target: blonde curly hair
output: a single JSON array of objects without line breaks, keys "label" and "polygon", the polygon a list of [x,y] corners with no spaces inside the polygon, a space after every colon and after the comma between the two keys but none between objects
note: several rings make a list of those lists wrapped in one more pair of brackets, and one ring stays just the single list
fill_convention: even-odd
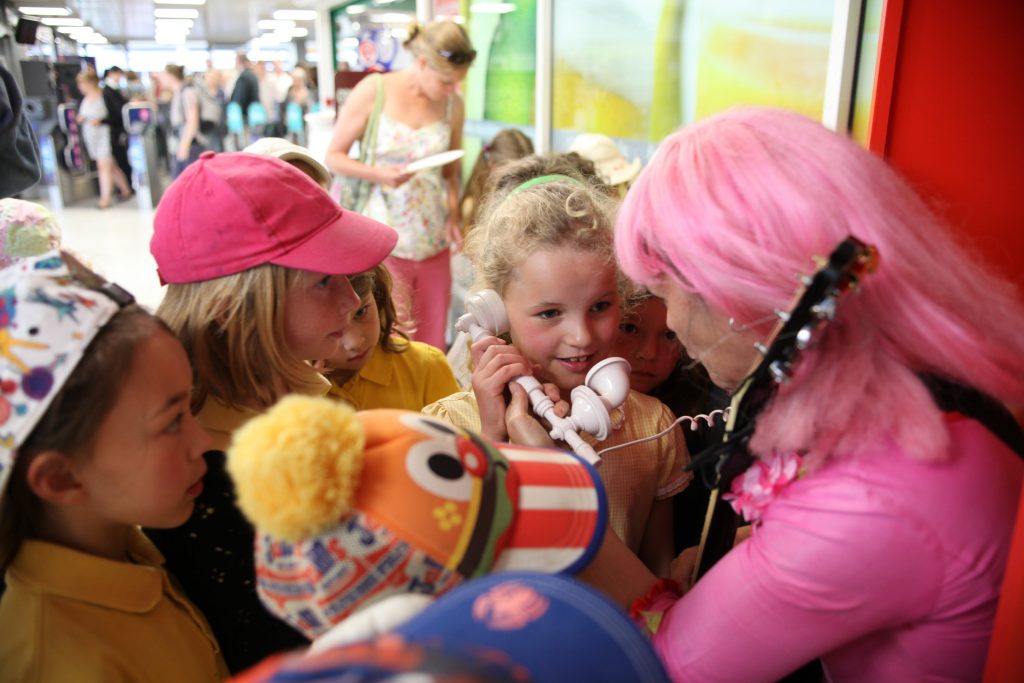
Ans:
[{"label": "blonde curly hair", "polygon": [[[474,289],[492,289],[503,295],[518,266],[533,252],[544,248],[567,247],[601,256],[615,266],[613,234],[617,205],[599,182],[588,179],[571,164],[555,157],[531,156],[504,166],[481,207],[479,221],[466,239],[465,252],[472,263],[477,277]],[[523,182],[544,177],[544,182],[523,188]]]}]

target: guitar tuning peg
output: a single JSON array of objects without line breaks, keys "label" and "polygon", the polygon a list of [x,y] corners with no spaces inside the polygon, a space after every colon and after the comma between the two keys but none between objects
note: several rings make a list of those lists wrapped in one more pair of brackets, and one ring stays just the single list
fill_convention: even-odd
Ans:
[{"label": "guitar tuning peg", "polygon": [[815,265],[817,270],[821,269],[828,265],[829,262],[828,259],[820,255],[814,255],[811,259]]},{"label": "guitar tuning peg", "polygon": [[836,305],[836,301],[834,297],[828,297],[812,307],[811,312],[820,319],[826,319],[832,321],[835,317],[837,308]]},{"label": "guitar tuning peg", "polygon": [[767,355],[768,351],[768,347],[764,344],[760,342],[754,342],[754,348],[763,356]]},{"label": "guitar tuning peg", "polygon": [[814,330],[812,326],[808,325],[803,327],[797,332],[795,345],[801,351],[806,349],[811,343],[813,339]]},{"label": "guitar tuning peg", "polygon": [[769,371],[774,381],[779,384],[784,384],[790,381],[792,374],[792,369],[787,363],[778,360],[770,364]]},{"label": "guitar tuning peg", "polygon": [[774,314],[780,321],[784,323],[788,322],[791,316],[788,312],[780,309],[775,309]]},{"label": "guitar tuning peg", "polygon": [[797,279],[804,287],[808,287],[812,284],[813,280],[812,276],[800,273],[797,273]]}]

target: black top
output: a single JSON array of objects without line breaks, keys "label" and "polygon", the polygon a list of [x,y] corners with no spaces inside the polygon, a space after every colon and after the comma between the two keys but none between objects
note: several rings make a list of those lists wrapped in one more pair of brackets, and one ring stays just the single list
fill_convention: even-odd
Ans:
[{"label": "black top", "polygon": [[120,91],[108,85],[104,85],[101,92],[108,114],[107,118],[102,122],[110,127],[112,139],[116,140],[116,136],[119,136],[125,132],[123,117],[123,108],[128,101]]},{"label": "black top", "polygon": [[[714,386],[703,367],[697,366],[687,370],[692,360],[684,356],[670,376],[650,394],[659,399],[677,416],[706,414],[729,405],[729,397],[726,391]],[[707,507],[710,499],[710,490],[700,473],[696,473],[688,487],[672,498],[673,510],[673,544],[676,553],[699,544]],[[701,421],[695,431],[686,421],[679,426],[683,433],[691,459],[710,446],[721,442],[724,432],[724,419],[720,417],[710,427]]]},{"label": "black top", "polygon": [[245,68],[239,73],[229,101],[238,103],[241,108],[243,117],[247,122],[248,108],[251,103],[260,101],[259,94],[259,82],[257,77],[252,70]]},{"label": "black top", "polygon": [[13,75],[0,65],[0,168],[4,169],[0,175],[0,198],[6,198],[18,194],[38,182],[41,176],[41,166],[37,150],[38,146],[30,124],[23,114],[23,100]]},{"label": "black top", "polygon": [[222,451],[210,451],[205,456],[209,469],[204,479],[204,488],[188,521],[180,527],[169,530],[146,529],[146,533],[165,557],[167,569],[178,578],[187,595],[206,617],[220,645],[228,668],[234,674],[277,652],[308,645],[309,641],[300,633],[275,617],[262,606],[255,589],[254,530],[235,505],[233,484],[225,468],[226,457]]}]

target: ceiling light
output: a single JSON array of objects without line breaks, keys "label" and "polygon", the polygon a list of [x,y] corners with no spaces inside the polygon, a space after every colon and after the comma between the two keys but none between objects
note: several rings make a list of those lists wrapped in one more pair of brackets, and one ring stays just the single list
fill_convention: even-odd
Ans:
[{"label": "ceiling light", "polygon": [[491,2],[474,3],[470,8],[472,12],[483,14],[501,14],[511,12],[515,10],[515,6],[513,3]]},{"label": "ceiling light", "polygon": [[398,13],[380,13],[370,15],[369,21],[380,24],[395,23],[400,23],[404,24],[413,21],[413,16],[408,14]]},{"label": "ceiling light", "polygon": [[179,27],[190,28],[194,25],[194,21],[191,19],[154,19],[154,25],[159,28],[162,27]]},{"label": "ceiling light", "polygon": [[273,12],[273,18],[279,20],[306,21],[311,21],[316,19],[318,13],[314,10],[277,10]]},{"label": "ceiling light", "polygon": [[206,0],[153,0],[156,5],[176,5],[197,6],[201,6],[205,4]]},{"label": "ceiling light", "polygon": [[193,19],[198,18],[198,10],[194,9],[166,9],[158,8],[154,10],[154,16],[157,18],[166,18]]},{"label": "ceiling light", "polygon": [[84,26],[84,21],[78,18],[64,17],[58,18],[44,18],[41,20],[44,25],[55,27],[67,27]]},{"label": "ceiling light", "polygon": [[270,19],[268,20],[259,20],[257,23],[257,29],[262,30],[287,30],[295,28],[296,25],[294,21],[286,20],[274,20]]},{"label": "ceiling light", "polygon": [[279,29],[273,32],[273,34],[285,42],[287,42],[294,38],[300,38],[307,37],[309,33],[308,29],[302,28],[296,28],[292,29]]},{"label": "ceiling light", "polygon": [[90,27],[86,26],[63,26],[56,29],[59,33],[66,34],[70,35],[76,33],[91,32],[94,30]]},{"label": "ceiling light", "polygon": [[263,33],[254,40],[266,44],[279,44],[289,42],[289,37],[275,33]]},{"label": "ceiling light", "polygon": [[53,6],[49,7],[29,6],[19,8],[20,13],[24,15],[37,16],[52,16],[56,17],[63,16],[69,16],[72,14],[71,10],[65,7],[61,7]]},{"label": "ceiling light", "polygon": [[345,12],[350,15],[353,15],[365,13],[367,10],[366,6],[362,5],[351,5],[345,8]]}]

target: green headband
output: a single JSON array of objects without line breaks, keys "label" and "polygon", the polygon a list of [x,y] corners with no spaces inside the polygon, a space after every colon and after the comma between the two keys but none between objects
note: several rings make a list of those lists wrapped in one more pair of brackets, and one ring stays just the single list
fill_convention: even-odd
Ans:
[{"label": "green headband", "polygon": [[560,181],[565,181],[584,188],[585,184],[575,178],[560,174],[551,174],[533,178],[522,183],[513,189],[506,197],[510,197],[524,190],[537,185]]}]

